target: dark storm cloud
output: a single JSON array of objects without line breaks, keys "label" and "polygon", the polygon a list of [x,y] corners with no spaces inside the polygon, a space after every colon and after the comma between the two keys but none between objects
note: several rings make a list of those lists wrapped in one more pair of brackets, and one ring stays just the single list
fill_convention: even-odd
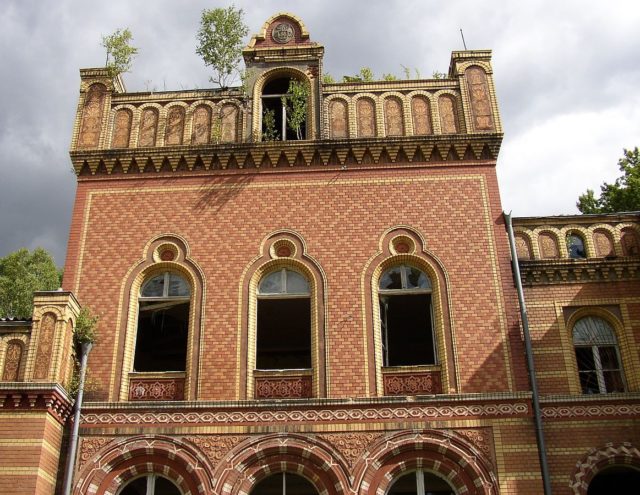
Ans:
[{"label": "dark storm cloud", "polygon": [[[532,2],[459,0],[445,3],[432,0],[307,1],[235,1],[243,9],[251,34],[258,32],[266,19],[276,12],[289,11],[302,18],[314,39],[325,46],[324,69],[335,77],[356,73],[362,66],[370,66],[378,76],[390,72],[402,77],[401,64],[420,71],[422,77],[430,77],[433,71],[447,72],[451,50],[463,49],[459,29],[463,27],[468,49],[493,48],[494,74],[505,134],[498,170],[504,206],[518,215],[573,213],[577,194],[617,175],[616,162],[623,148],[639,144],[640,126],[640,72],[638,68],[640,7],[635,2],[611,0],[605,4],[550,0]],[[68,149],[78,96],[79,68],[100,66],[105,62],[100,37],[124,26],[131,29],[140,52],[125,80],[128,90],[136,91],[209,87],[207,69],[195,53],[195,35],[202,9],[224,5],[210,1],[116,0],[106,2],[6,0],[0,4],[0,55],[3,66],[0,88],[0,257],[22,246],[42,246],[54,253],[58,265],[63,263],[76,179],[70,172]]]}]

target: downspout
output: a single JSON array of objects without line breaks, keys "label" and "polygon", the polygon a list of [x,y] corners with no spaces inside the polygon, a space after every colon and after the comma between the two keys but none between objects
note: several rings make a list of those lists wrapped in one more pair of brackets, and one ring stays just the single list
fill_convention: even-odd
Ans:
[{"label": "downspout", "polygon": [[70,439],[69,449],[65,473],[65,478],[63,490],[63,495],[70,495],[77,448],[79,427],[84,388],[87,365],[87,359],[92,347],[92,342],[86,342],[81,344],[81,361],[79,383],[78,391],[75,403],[75,408],[72,433]]},{"label": "downspout", "polygon": [[544,491],[545,495],[552,495],[545,445],[541,411],[530,336],[528,319],[515,244],[511,215],[503,212],[506,222],[511,254],[512,266],[518,297],[523,330],[523,334],[525,346],[525,351],[532,396],[532,400],[538,452]]}]

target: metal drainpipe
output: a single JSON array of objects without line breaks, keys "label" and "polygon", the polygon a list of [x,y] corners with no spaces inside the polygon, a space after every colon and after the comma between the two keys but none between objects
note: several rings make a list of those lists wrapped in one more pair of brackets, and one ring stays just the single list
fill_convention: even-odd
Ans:
[{"label": "metal drainpipe", "polygon": [[544,491],[545,495],[552,495],[546,452],[540,405],[530,336],[528,319],[515,244],[515,240],[512,226],[511,215],[503,212],[506,222],[511,254],[512,266],[518,296],[523,329],[526,357],[532,394],[532,399],[538,451]]},{"label": "metal drainpipe", "polygon": [[63,490],[63,495],[70,495],[77,448],[79,427],[85,380],[88,356],[93,344],[91,342],[81,343],[81,355],[80,377],[78,391],[75,403],[75,411],[74,415],[72,435],[71,435],[67,462],[65,472],[65,478]]}]

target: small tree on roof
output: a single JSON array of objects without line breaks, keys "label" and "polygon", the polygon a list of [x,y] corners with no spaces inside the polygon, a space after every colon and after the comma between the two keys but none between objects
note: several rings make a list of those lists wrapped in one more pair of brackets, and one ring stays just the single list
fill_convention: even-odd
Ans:
[{"label": "small tree on roof", "polygon": [[244,37],[248,34],[248,28],[243,21],[244,11],[232,5],[226,8],[206,9],[202,11],[201,24],[197,34],[198,44],[195,52],[201,56],[207,66],[213,69],[214,74],[209,80],[220,87],[226,87],[240,76],[239,65],[241,60]]},{"label": "small tree on roof", "polygon": [[127,28],[116,30],[113,34],[102,37],[102,45],[106,50],[106,58],[105,65],[110,73],[111,77],[115,77],[122,73],[130,70],[133,57],[138,53],[138,49],[130,44],[133,38],[130,30]]}]

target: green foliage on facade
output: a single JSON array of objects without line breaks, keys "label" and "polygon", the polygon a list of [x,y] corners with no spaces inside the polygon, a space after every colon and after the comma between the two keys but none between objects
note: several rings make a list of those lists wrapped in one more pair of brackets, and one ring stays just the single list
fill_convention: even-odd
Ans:
[{"label": "green foliage on facade", "polygon": [[93,314],[91,310],[85,306],[81,308],[81,309],[77,318],[74,330],[74,340],[76,344],[89,343],[94,343],[97,337],[96,332],[96,327],[99,320],[98,316]]},{"label": "green foliage on facade", "polygon": [[282,97],[282,102],[287,108],[287,125],[291,130],[295,132],[298,140],[303,139],[302,132],[302,124],[306,123],[309,95],[310,93],[308,84],[291,78],[288,89],[287,95]]},{"label": "green foliage on facade", "polygon": [[279,133],[276,128],[275,112],[273,110],[264,108],[262,117],[263,121],[263,126],[262,141],[275,141],[280,139]]},{"label": "green foliage on facade", "polygon": [[197,33],[198,46],[195,51],[213,71],[214,75],[210,77],[210,81],[220,87],[228,87],[230,83],[242,76],[239,67],[242,57],[242,50],[245,37],[248,33],[248,28],[243,21],[244,11],[232,5],[226,8],[206,9],[202,11],[200,28]]},{"label": "green foliage on facade", "polygon": [[61,285],[61,273],[56,266],[50,254],[42,248],[36,248],[32,253],[24,247],[0,259],[0,317],[31,318],[33,309],[33,291],[55,290]]},{"label": "green foliage on facade", "polygon": [[578,198],[576,205],[580,212],[584,214],[603,213],[611,213],[629,211],[640,211],[640,150],[636,147],[632,150],[623,149],[623,155],[617,163],[622,174],[612,185],[605,182],[601,185],[600,197],[596,198],[593,190],[589,189]]},{"label": "green foliage on facade", "polygon": [[136,47],[131,46],[131,42],[133,38],[130,30],[127,28],[116,30],[113,34],[102,37],[102,45],[106,50],[106,60],[105,65],[110,73],[111,77],[115,77],[122,73],[129,71],[131,67],[133,57],[139,52]]}]

